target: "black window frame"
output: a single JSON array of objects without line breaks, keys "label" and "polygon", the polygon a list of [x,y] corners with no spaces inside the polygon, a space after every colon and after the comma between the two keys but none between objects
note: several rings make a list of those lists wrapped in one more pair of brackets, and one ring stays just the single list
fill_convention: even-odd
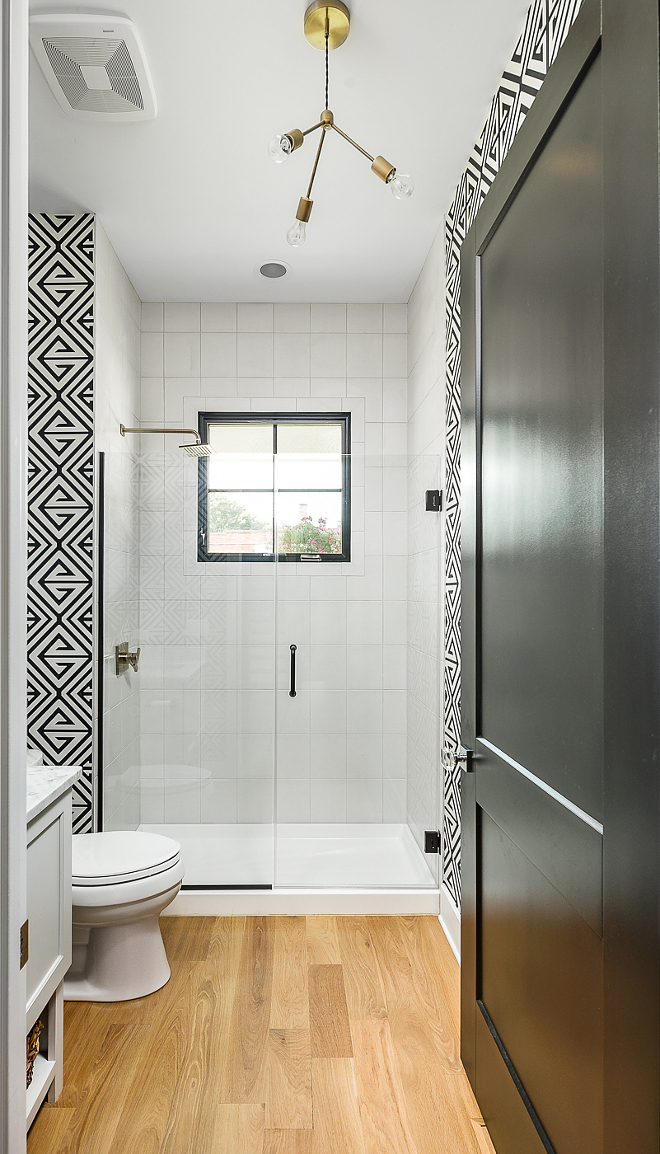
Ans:
[{"label": "black window frame", "polygon": [[200,412],[198,425],[200,436],[205,444],[208,440],[210,424],[237,424],[272,425],[274,429],[274,452],[277,452],[277,426],[287,424],[337,424],[341,425],[342,447],[342,552],[335,554],[272,553],[268,554],[242,553],[209,553],[206,547],[208,519],[208,456],[200,457],[198,461],[198,539],[197,558],[199,562],[261,563],[280,562],[321,564],[349,562],[351,558],[351,412],[328,413],[324,412],[301,413]]}]

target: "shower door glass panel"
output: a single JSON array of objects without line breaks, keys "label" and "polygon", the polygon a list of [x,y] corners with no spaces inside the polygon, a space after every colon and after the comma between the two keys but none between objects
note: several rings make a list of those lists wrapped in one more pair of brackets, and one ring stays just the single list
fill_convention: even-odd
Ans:
[{"label": "shower door glass panel", "polygon": [[[332,490],[334,478],[351,475],[350,531],[350,561],[331,565],[312,555],[290,564],[280,548],[277,577],[277,623],[276,818],[275,886],[297,888],[437,888],[439,855],[424,854],[424,829],[438,829],[437,780],[432,773],[437,737],[434,728],[438,718],[437,636],[424,642],[434,657],[421,670],[433,679],[422,695],[430,706],[418,729],[424,733],[425,769],[413,776],[416,793],[409,791],[408,730],[408,663],[409,532],[417,552],[426,554],[418,575],[431,586],[423,595],[438,602],[439,514],[421,514],[425,495],[416,488],[409,505],[409,467],[406,455],[364,456],[364,444],[355,437],[350,458],[332,456],[327,446],[319,446],[318,461],[292,449],[277,465],[277,533],[301,536],[307,527],[341,533],[342,518]],[[438,460],[416,469],[414,480],[437,489]],[[425,625],[438,633],[439,611]],[[318,484],[302,481],[313,467]],[[292,697],[292,645],[295,662],[295,693]],[[338,550],[348,550],[349,542],[338,540]],[[297,482],[295,502],[289,497]]]},{"label": "shower door glass panel", "polygon": [[[135,459],[135,502],[137,510],[137,621],[126,636],[127,620],[105,597],[106,624],[104,687],[107,702],[119,707],[116,718],[108,719],[104,743],[105,793],[108,797],[116,775],[109,771],[115,731],[124,725],[123,701],[131,696],[136,698],[139,754],[130,812],[126,821],[112,799],[114,818],[106,802],[106,828],[137,828],[170,836],[181,843],[185,869],[184,888],[197,889],[271,887],[273,876],[275,619],[275,566],[240,561],[200,564],[197,559],[198,461],[185,457],[169,439],[141,437],[143,444]],[[140,647],[139,667],[115,675],[114,644],[128,640],[131,651]],[[242,468],[253,475],[254,461],[240,462],[240,446],[232,463],[235,476]],[[114,517],[110,487],[105,504],[108,525]],[[104,553],[109,561],[109,539]]]},{"label": "shower door glass panel", "polygon": [[140,822],[141,735],[140,730],[140,677],[129,665],[119,678],[116,673],[115,646],[125,643],[134,652],[139,644],[139,510],[138,506],[139,464],[129,445],[115,453],[100,453],[98,464],[99,488],[103,498],[100,508],[98,571],[99,600],[97,605],[99,650],[96,676],[100,681],[98,701],[98,725],[100,777],[98,797],[99,827],[108,830],[136,830]]}]

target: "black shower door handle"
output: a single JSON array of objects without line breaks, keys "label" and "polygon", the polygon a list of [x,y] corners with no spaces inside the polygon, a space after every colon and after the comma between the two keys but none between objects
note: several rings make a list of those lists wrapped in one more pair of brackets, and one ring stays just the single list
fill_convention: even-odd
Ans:
[{"label": "black shower door handle", "polygon": [[291,657],[290,678],[290,684],[289,697],[296,697],[296,656],[297,646],[291,643],[290,648]]}]

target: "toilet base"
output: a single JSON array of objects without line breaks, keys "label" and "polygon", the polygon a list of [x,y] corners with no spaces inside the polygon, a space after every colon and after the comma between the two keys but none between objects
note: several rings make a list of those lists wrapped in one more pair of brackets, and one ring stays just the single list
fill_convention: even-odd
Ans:
[{"label": "toilet base", "polygon": [[87,948],[78,946],[75,950],[79,964],[84,961],[84,969],[71,969],[64,983],[64,1000],[108,1002],[128,1000],[143,997],[158,990],[169,980],[171,971],[167,959],[157,916],[126,924],[90,927]]}]

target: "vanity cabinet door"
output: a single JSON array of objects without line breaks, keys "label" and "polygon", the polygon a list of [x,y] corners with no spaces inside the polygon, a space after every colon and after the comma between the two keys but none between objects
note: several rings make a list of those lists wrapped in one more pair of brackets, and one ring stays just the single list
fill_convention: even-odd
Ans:
[{"label": "vanity cabinet door", "polygon": [[27,1001],[26,1027],[29,1029],[62,980],[71,963],[71,811],[70,793],[52,804],[28,826],[27,867],[27,906],[29,925],[29,956],[26,969]]}]

